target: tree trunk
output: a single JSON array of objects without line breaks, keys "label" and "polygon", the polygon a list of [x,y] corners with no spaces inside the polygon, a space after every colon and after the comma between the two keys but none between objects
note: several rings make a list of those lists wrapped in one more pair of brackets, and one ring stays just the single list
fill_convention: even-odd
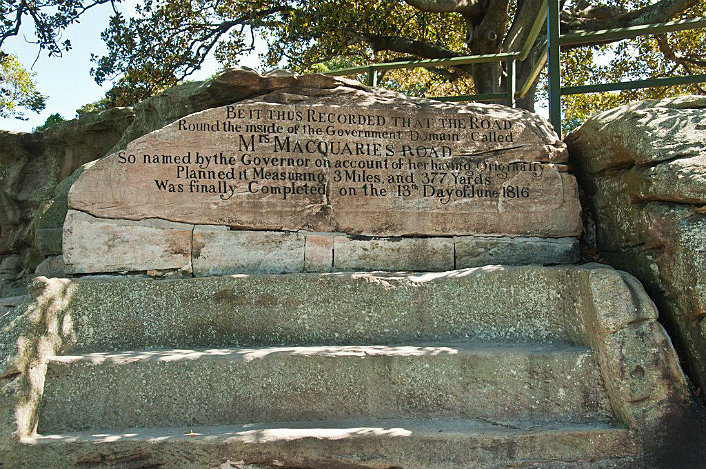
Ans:
[{"label": "tree trunk", "polygon": [[[502,37],[507,19],[499,20],[497,12],[490,10],[476,26],[471,21],[467,21],[468,35],[470,39],[470,48],[473,55],[483,55],[500,53],[502,45]],[[498,62],[474,64],[472,68],[472,75],[477,93],[481,94],[501,92],[500,86],[502,77],[502,65]],[[507,2],[502,0],[491,0],[489,8],[500,8],[505,5],[502,16],[506,17]]]}]

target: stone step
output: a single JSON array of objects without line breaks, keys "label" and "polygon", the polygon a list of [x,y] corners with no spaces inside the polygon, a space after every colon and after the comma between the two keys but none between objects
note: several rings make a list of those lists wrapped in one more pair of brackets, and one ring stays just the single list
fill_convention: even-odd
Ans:
[{"label": "stone step", "polygon": [[635,440],[627,429],[598,423],[581,424],[569,423],[545,425],[524,421],[513,421],[501,425],[477,419],[380,420],[376,419],[351,419],[340,421],[315,421],[221,426],[170,428],[138,428],[122,433],[72,433],[37,436],[23,439],[18,467],[118,467],[126,468],[175,467],[184,469],[223,468],[259,468],[292,467],[314,469],[403,468],[407,469],[550,468],[637,468]]},{"label": "stone step", "polygon": [[483,268],[424,274],[384,273],[306,274],[219,277],[163,280],[136,277],[118,278],[44,279],[43,288],[55,289],[63,300],[63,329],[69,329],[61,353],[81,353],[119,350],[269,346],[273,345],[370,344],[463,339],[478,340],[514,340],[540,342],[586,343],[586,326],[582,320],[584,306],[579,300],[588,290],[588,271],[569,267],[514,267],[488,266]]},{"label": "stone step", "polygon": [[573,346],[461,342],[423,345],[282,347],[275,348],[146,351],[58,356],[49,359],[39,420],[39,433],[158,426],[187,426],[282,421],[342,419],[352,417],[389,418],[419,418],[464,417],[502,419],[531,419],[541,421],[611,421],[612,411],[591,349]]}]

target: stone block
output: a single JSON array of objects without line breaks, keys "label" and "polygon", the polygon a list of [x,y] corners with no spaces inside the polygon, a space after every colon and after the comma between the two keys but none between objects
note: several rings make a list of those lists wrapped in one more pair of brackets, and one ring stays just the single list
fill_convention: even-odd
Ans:
[{"label": "stone block", "polygon": [[203,276],[239,273],[279,273],[302,272],[304,268],[305,251],[304,246],[304,236],[294,232],[246,231],[234,231],[215,226],[198,226],[194,229],[193,250],[193,271],[195,276]]},{"label": "stone block", "polygon": [[445,271],[454,269],[454,250],[452,238],[391,238],[369,239],[355,239],[345,236],[335,236],[334,241],[334,259],[333,268],[337,271],[373,271],[377,270],[394,271]]},{"label": "stone block", "polygon": [[305,251],[305,271],[310,272],[330,272],[333,267],[333,259],[334,237],[331,235],[315,234],[306,234]]},{"label": "stone block", "polygon": [[579,249],[578,240],[574,238],[560,238],[556,239],[532,237],[501,237],[466,236],[454,238],[456,268],[467,268],[493,264],[500,265],[532,265],[571,264],[576,262],[579,257]]},{"label": "stone block", "polygon": [[[198,428],[198,439],[187,428],[182,432],[125,432],[119,436],[102,433],[71,434],[71,438],[58,438],[54,435],[38,435],[24,438],[28,444],[7,459],[8,467],[56,467],[78,454],[85,460],[103,461],[107,450],[119,445],[121,456],[127,454],[142,464],[148,463],[165,467],[190,467],[228,469],[270,469],[282,466],[283,454],[289,467],[326,468],[356,467],[363,469],[394,467],[433,469],[469,469],[469,459],[478,467],[532,467],[609,469],[639,467],[633,435],[628,429],[614,426],[575,423],[542,427],[535,425],[527,428],[511,426],[507,423],[500,425],[479,420],[453,418],[449,419],[353,419],[319,422],[315,426],[269,423],[207,427]],[[225,460],[224,454],[236,454],[239,458]],[[260,463],[256,464],[243,463],[243,459]],[[694,459],[697,466],[702,460]]]},{"label": "stone block", "polygon": [[[558,347],[551,345],[446,344],[442,346],[333,346],[192,350],[168,350],[86,354],[50,358],[46,381],[51,384],[42,397],[42,415],[38,431],[43,434],[111,428],[148,427],[181,427],[191,425],[227,425],[257,422],[291,422],[310,420],[339,420],[353,415],[374,418],[425,418],[474,417],[484,419],[523,419],[552,418],[577,421],[607,422],[612,414],[604,387],[595,385],[601,377],[591,351],[581,347]],[[566,390],[563,399],[556,399],[557,388]]]},{"label": "stone block", "polygon": [[97,218],[82,212],[70,210],[67,215],[64,230],[64,259],[67,273],[86,273],[132,271],[143,271],[151,269],[183,269],[190,270],[191,260],[191,241],[193,225],[151,219],[138,221],[105,219]]},{"label": "stone block", "polygon": [[[184,349],[275,346],[286,343],[303,345],[332,344],[340,345],[472,341],[482,342],[495,341],[546,342],[579,344],[588,333],[582,326],[580,306],[564,299],[581,290],[581,267],[492,266],[447,272],[403,273],[360,273],[218,276],[190,279],[157,280],[148,278],[111,276],[99,279],[71,278],[68,311],[72,319],[74,341],[63,353],[89,353],[104,350],[136,350],[145,348]],[[60,278],[49,281],[59,292],[64,287]]]}]

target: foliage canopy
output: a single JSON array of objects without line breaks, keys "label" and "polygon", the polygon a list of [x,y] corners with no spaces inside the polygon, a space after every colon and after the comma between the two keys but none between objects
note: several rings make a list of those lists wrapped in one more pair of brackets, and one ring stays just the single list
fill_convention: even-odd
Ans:
[{"label": "foliage canopy", "polygon": [[[136,15],[129,18],[116,10],[102,36],[109,50],[105,56],[95,57],[92,72],[97,83],[114,83],[101,105],[131,105],[179,82],[198,70],[208,55],[213,55],[225,67],[237,65],[239,55],[254,49],[258,35],[268,44],[263,59],[268,67],[283,66],[301,72],[328,70],[374,62],[516,51],[522,46],[543,0],[147,0],[137,6]],[[605,43],[563,50],[563,83],[569,85],[706,72],[706,30],[701,29],[611,44]],[[562,0],[561,26],[563,32],[606,29],[706,15],[706,0]],[[381,85],[420,96],[478,92],[493,92],[505,89],[505,64],[479,64],[442,69],[385,72]],[[112,0],[7,0],[0,11],[5,22],[0,29],[0,43],[18,27],[13,18],[23,7],[35,21],[39,45],[55,55],[70,47],[69,41],[59,42],[60,32],[88,9]],[[637,98],[666,96],[681,92],[704,93],[703,87],[687,86],[568,97],[564,99],[568,118],[579,119],[596,110]],[[540,35],[527,61],[516,64],[518,84],[525,80],[544,49],[544,37]],[[534,108],[535,88],[519,105],[529,109]]]},{"label": "foliage canopy", "polygon": [[35,112],[41,111],[45,106],[45,97],[36,90],[33,75],[23,68],[15,55],[5,54],[0,51],[0,118],[14,117],[20,119],[26,119],[24,115],[23,108]]},{"label": "foliage canopy", "polygon": [[[491,54],[520,48],[541,5],[541,0],[222,0],[148,0],[131,20],[115,14],[104,36],[109,52],[105,57],[95,58],[94,76],[99,83],[109,79],[117,80],[107,99],[113,104],[130,104],[174,84],[193,73],[211,51],[224,67],[237,65],[239,54],[254,49],[256,35],[264,37],[269,47],[263,57],[269,66],[285,66],[300,72],[328,70],[373,62],[422,58],[439,58],[473,54]],[[579,84],[703,72],[706,68],[706,30],[697,30],[643,39],[564,50],[564,84]],[[705,14],[706,0],[563,0],[561,20],[563,32],[603,29],[666,21]],[[432,95],[500,91],[504,86],[505,76],[502,64],[485,64],[444,69],[387,72],[382,79],[382,85],[417,95]],[[661,96],[686,91],[704,93],[702,88],[693,86],[573,97],[565,100],[570,118],[580,118],[602,107],[621,103],[631,98]],[[528,61],[518,64],[518,82],[524,81],[545,45],[541,34]],[[520,105],[532,109],[534,97],[533,93]]]},{"label": "foliage canopy", "polygon": [[31,75],[20,63],[16,57],[3,51],[6,40],[18,35],[23,24],[30,23],[34,26],[35,41],[40,50],[46,50],[50,56],[61,56],[63,52],[71,49],[71,42],[67,39],[62,39],[62,33],[71,24],[78,21],[79,17],[92,8],[102,4],[111,3],[115,7],[116,0],[0,0],[0,7],[0,117],[11,117],[24,118],[23,109],[38,112],[44,109],[46,98],[37,91]]},{"label": "foliage canopy", "polygon": [[[590,83],[610,82],[698,74],[706,74],[706,29],[700,29],[638,38],[609,45],[595,45],[591,47],[570,49],[563,57],[562,83],[566,86],[575,86]],[[563,98],[565,119],[582,120],[596,112],[632,101],[647,99],[657,99],[682,94],[706,94],[706,83],[699,84],[626,90],[616,93],[608,93],[567,96]],[[706,0],[700,0],[676,16],[668,19],[684,19],[706,16]],[[644,0],[630,6],[638,8],[647,4]]]},{"label": "foliage canopy", "polygon": [[54,126],[55,124],[66,121],[59,113],[55,113],[48,116],[44,123],[40,125],[33,128],[32,131],[37,132],[44,131]]}]

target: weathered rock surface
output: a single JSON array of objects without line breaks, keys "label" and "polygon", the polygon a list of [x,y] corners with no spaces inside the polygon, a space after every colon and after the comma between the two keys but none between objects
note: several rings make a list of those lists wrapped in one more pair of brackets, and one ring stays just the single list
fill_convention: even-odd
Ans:
[{"label": "weathered rock surface", "polygon": [[0,257],[0,297],[20,295],[26,293],[23,283],[22,271],[24,264],[22,255],[18,254],[13,254]]},{"label": "weathered rock surface", "polygon": [[[186,223],[224,225],[240,229],[338,232],[376,236],[492,234],[553,237],[577,236],[581,230],[576,186],[573,177],[566,172],[564,147],[544,121],[526,111],[482,104],[454,105],[408,98],[382,89],[367,89],[358,84],[331,77],[311,75],[290,78],[288,87],[259,97],[189,115],[155,132],[130,142],[124,150],[103,159],[85,171],[73,185],[69,195],[69,206],[97,217],[138,220],[154,218]],[[231,74],[266,83],[269,79],[241,71]]]},{"label": "weathered rock surface", "polygon": [[[193,225],[170,222],[162,220],[147,220],[140,223],[128,220],[107,220],[96,218],[82,212],[70,211],[67,216],[64,233],[65,239],[64,259],[67,273],[81,273],[99,270],[104,272],[143,271],[154,269],[184,269],[191,273]],[[86,251],[85,246],[96,246],[99,252]]]},{"label": "weathered rock surface", "polygon": [[684,97],[658,101],[649,101],[604,112],[592,118],[566,138],[571,163],[586,194],[586,202],[595,219],[597,245],[601,258],[616,267],[630,272],[642,281],[662,312],[662,321],[669,330],[692,377],[702,390],[706,389],[706,259],[706,97]]},{"label": "weathered rock surface", "polygon": [[4,296],[23,290],[23,276],[30,274],[43,257],[60,252],[61,229],[66,208],[66,197],[52,200],[57,184],[68,177],[83,164],[103,156],[118,140],[133,118],[131,109],[112,109],[90,115],[84,119],[60,123],[46,131],[32,134],[0,131],[0,257],[4,266],[12,259],[15,264],[11,270],[0,274],[0,295]]},{"label": "weathered rock surface", "polygon": [[296,79],[290,74],[275,71],[263,78],[255,73],[233,73],[228,71],[204,82],[188,83],[171,88],[130,108],[117,108],[90,114],[80,119],[59,123],[44,132],[32,133],[20,133],[0,131],[0,235],[0,262],[5,266],[13,265],[12,269],[0,271],[0,297],[24,291],[24,281],[44,258],[61,254],[61,232],[67,208],[67,192],[77,173],[66,183],[58,185],[84,164],[123,148],[128,142],[170,123],[188,114],[266,93],[291,85]]},{"label": "weathered rock surface", "polygon": [[683,422],[697,410],[651,302],[635,278],[597,264],[584,267],[496,267],[421,274],[308,274],[241,276],[164,280],[130,277],[63,279],[36,278],[29,298],[2,318],[0,392],[0,459],[9,467],[161,466],[170,467],[217,467],[232,463],[235,467],[368,468],[457,469],[473,467],[678,467],[703,460],[703,444],[690,448],[685,460]]},{"label": "weathered rock surface", "polygon": [[[139,103],[134,106],[135,117],[111,152],[125,148],[128,143],[138,138],[192,113],[269,93],[282,88],[299,86],[298,77],[286,71],[277,70],[261,75],[249,69],[236,67],[228,69],[205,81],[185,83],[166,90],[159,94]],[[332,87],[336,81],[330,80],[326,82]]]},{"label": "weathered rock surface", "polygon": [[411,238],[353,239],[347,236],[335,236],[333,248],[334,262],[333,266],[335,270],[352,271],[374,271],[378,270],[397,271],[440,271],[453,270],[455,265],[453,238]]},{"label": "weathered rock surface", "polygon": [[305,250],[305,236],[294,232],[238,231],[232,231],[222,226],[198,226],[194,229],[193,246],[193,268],[195,276],[203,276],[245,272],[266,273],[281,273],[304,272]]},{"label": "weathered rock surface", "polygon": [[544,238],[532,237],[522,238],[504,237],[467,236],[454,238],[455,262],[455,269],[477,267],[490,264],[524,265],[537,264],[573,264],[579,260],[579,247],[578,240],[571,238]]},{"label": "weathered rock surface", "polygon": [[10,252],[28,244],[27,227],[29,220],[42,201],[50,198],[58,182],[70,176],[78,167],[103,155],[116,143],[134,116],[130,109],[113,109],[90,115],[84,119],[60,123],[46,131],[32,134],[0,131],[0,174],[2,178],[2,190],[0,194],[3,212],[0,221],[3,235],[0,244],[0,252]]},{"label": "weathered rock surface", "polygon": [[304,259],[305,265],[304,267],[306,272],[330,272],[333,268],[333,260],[334,235],[322,233],[321,234],[313,233],[307,235],[306,239]]}]

